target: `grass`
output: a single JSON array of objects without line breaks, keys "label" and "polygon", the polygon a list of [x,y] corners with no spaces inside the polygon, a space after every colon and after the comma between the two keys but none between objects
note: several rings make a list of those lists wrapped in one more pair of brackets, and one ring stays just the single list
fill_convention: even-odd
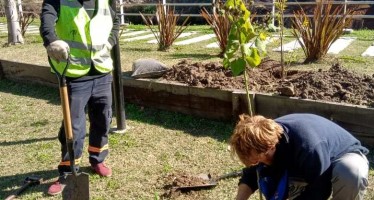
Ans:
[{"label": "grass", "polygon": [[[82,171],[90,173],[90,191],[91,199],[97,200],[102,199],[158,199],[163,193],[163,178],[172,173],[185,172],[192,175],[203,173],[210,173],[214,176],[240,169],[242,167],[237,161],[232,159],[227,148],[227,142],[233,127],[233,123],[211,120],[169,112],[126,104],[126,124],[131,128],[124,134],[110,134],[110,153],[106,161],[113,169],[113,176],[109,178],[102,178],[92,174],[89,167],[86,150],[82,160]],[[59,144],[57,138],[57,133],[61,119],[58,89],[44,86],[18,83],[0,78],[0,152],[1,156],[0,161],[1,174],[0,179],[0,199],[3,199],[19,188],[26,176],[38,176],[43,178],[45,182],[41,185],[30,188],[19,197],[24,200],[39,199],[61,199],[61,196],[49,197],[45,193],[50,183],[54,181],[57,174],[56,167],[59,161]],[[174,198],[187,200],[191,199],[202,200],[225,199],[234,199],[238,180],[234,178],[220,181],[217,187],[213,189],[194,192]],[[366,200],[374,198],[374,188],[369,184]],[[374,169],[371,167],[369,183],[374,179]],[[374,159],[374,154],[370,153],[368,157],[372,162]],[[259,199],[257,195],[251,199]]]},{"label": "grass", "polygon": [[[138,59],[143,58],[153,58],[161,61],[170,67],[183,59],[188,59],[197,62],[220,62],[223,60],[218,57],[219,52],[219,48],[205,48],[206,45],[215,41],[215,38],[209,40],[196,43],[189,45],[178,46],[174,45],[168,52],[157,51],[158,45],[146,43],[147,40],[142,40],[127,42],[121,41],[120,46],[121,52],[121,66],[123,71],[131,71],[133,62]],[[302,64],[305,57],[301,49],[296,50],[290,53],[285,53],[285,61],[291,64],[287,67],[290,69],[303,69],[307,70],[328,69],[334,63],[339,62],[345,67],[356,72],[366,74],[374,74],[374,57],[361,57],[362,52],[374,42],[374,30],[365,30],[356,30],[351,34],[343,35],[347,37],[357,37],[357,39],[346,49],[337,55],[329,55],[324,59],[319,62],[310,64]],[[42,44],[41,36],[34,34],[26,34],[25,44],[8,47],[0,48],[0,59],[10,60],[22,62],[31,63],[48,66],[46,51]],[[268,56],[272,59],[280,61],[280,53],[271,50],[281,45],[279,40],[268,45]],[[207,26],[191,25],[186,31],[198,31],[200,35],[214,32]],[[147,27],[140,25],[130,25],[125,28],[136,30],[145,30]],[[286,31],[285,43],[295,40],[290,33],[290,29]],[[0,44],[5,44],[7,41],[7,34],[0,32]],[[187,39],[197,36],[193,35],[183,39]],[[38,25],[38,20],[34,25]]]},{"label": "grass", "polygon": [[[92,199],[158,199],[163,192],[162,178],[174,172],[184,172],[195,175],[201,173],[210,173],[215,176],[236,170],[242,167],[237,161],[231,158],[227,149],[227,142],[233,127],[233,123],[211,120],[148,108],[145,108],[130,104],[126,104],[126,123],[130,128],[126,134],[110,134],[110,154],[106,162],[113,168],[113,178],[101,178],[96,175],[90,174],[90,190]],[[44,86],[18,83],[0,78],[0,152],[1,156],[0,161],[1,174],[0,179],[0,199],[4,199],[7,195],[19,188],[26,176],[35,175],[42,177],[45,181],[42,185],[30,188],[19,199],[61,199],[61,196],[53,197],[46,196],[45,192],[51,182],[55,180],[57,174],[56,169],[60,155],[57,134],[62,117],[57,89]],[[168,52],[158,52],[156,44],[149,44],[144,41],[130,42],[121,42],[121,59],[123,71],[130,71],[132,63],[136,59],[148,57],[157,59],[171,66],[182,59],[207,62],[212,61],[222,61],[217,56],[219,49],[202,48],[213,40],[196,44],[184,46],[175,46]],[[322,68],[327,69],[332,62],[339,61],[346,67],[361,73],[374,73],[373,65],[374,59],[359,56],[365,45],[374,40],[374,35],[372,30],[355,31],[352,35],[358,38],[352,47],[336,56],[331,56],[318,63],[307,65],[300,64],[303,59],[301,49],[291,53],[287,53],[286,58],[292,63],[291,68],[315,69]],[[0,48],[0,59],[38,64],[47,66],[46,52],[41,43],[41,38],[36,35],[26,35],[26,44],[4,48]],[[176,199],[234,199],[236,193],[237,179],[222,180],[217,187],[211,190],[200,191],[180,196]],[[209,33],[209,28],[205,26],[191,26],[187,31],[195,30]],[[89,172],[87,154],[85,150],[82,162],[83,171]],[[374,199],[374,188],[369,185],[366,199]],[[269,57],[279,61],[279,53],[269,51]],[[7,40],[7,35],[1,32],[0,41],[3,45]],[[131,25],[127,28],[139,30],[145,27]],[[373,181],[374,171],[371,167],[369,182]],[[274,43],[268,46],[269,50],[280,44]],[[374,161],[374,156],[371,152],[369,159]],[[287,37],[285,42],[292,41],[292,37]],[[116,124],[115,117],[112,125]],[[256,195],[253,199],[259,199]]]},{"label": "grass", "polygon": [[[91,174],[90,179],[90,190],[92,199],[153,199],[156,194],[162,195],[163,191],[160,179],[170,173],[180,171],[192,174],[207,173],[218,175],[242,168],[240,164],[230,158],[226,143],[232,129],[232,123],[208,120],[180,114],[139,107],[131,104],[126,104],[126,123],[130,128],[126,134],[110,134],[110,154],[106,162],[113,168],[114,177],[108,178],[101,178]],[[32,187],[22,195],[21,199],[46,199],[45,191],[57,175],[56,167],[59,161],[59,144],[56,138],[61,118],[58,92],[56,88],[18,83],[2,79],[0,79],[0,135],[1,155],[0,166],[2,170],[0,178],[0,199],[3,199],[22,184],[23,179],[32,175],[43,177],[45,181],[41,186]],[[214,199],[223,197],[218,199],[233,199],[235,192],[237,179],[224,180],[213,190],[203,191],[194,196],[199,199]],[[85,150],[82,166],[88,166],[87,154]],[[190,199],[191,196],[181,196],[180,199]],[[57,197],[47,199],[60,199],[61,195]],[[86,167],[83,171],[91,172]]]}]

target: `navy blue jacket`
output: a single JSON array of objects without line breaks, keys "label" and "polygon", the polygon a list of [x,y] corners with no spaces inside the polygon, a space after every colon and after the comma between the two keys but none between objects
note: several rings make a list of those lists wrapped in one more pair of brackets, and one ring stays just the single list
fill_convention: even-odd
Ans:
[{"label": "navy blue jacket", "polygon": [[[331,163],[346,153],[353,152],[362,153],[366,155],[369,151],[365,147],[361,146],[360,142],[349,133],[341,127],[329,120],[319,116],[311,114],[290,114],[274,120],[284,128],[284,134],[276,146],[276,150],[274,156],[273,164],[267,168],[264,172],[266,176],[271,176],[278,180],[286,169],[289,176],[289,180],[296,181],[307,184],[306,188],[289,188],[291,192],[302,193],[297,199],[327,199],[331,192]],[[256,167],[252,167],[243,169],[243,175],[239,182],[247,184],[252,190],[258,190],[257,184]]]}]

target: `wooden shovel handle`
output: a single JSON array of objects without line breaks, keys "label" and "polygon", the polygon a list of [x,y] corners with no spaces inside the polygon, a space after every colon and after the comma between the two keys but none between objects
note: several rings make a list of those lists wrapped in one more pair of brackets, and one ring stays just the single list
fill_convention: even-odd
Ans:
[{"label": "wooden shovel handle", "polygon": [[71,120],[70,109],[68,95],[67,86],[65,85],[61,87],[60,88],[60,94],[61,102],[62,106],[64,123],[65,133],[66,137],[68,141],[72,141],[73,140],[73,136]]}]

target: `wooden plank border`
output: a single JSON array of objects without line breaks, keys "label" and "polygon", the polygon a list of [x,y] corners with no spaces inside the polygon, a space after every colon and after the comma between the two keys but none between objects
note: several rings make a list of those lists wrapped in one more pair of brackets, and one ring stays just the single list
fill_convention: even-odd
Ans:
[{"label": "wooden plank border", "polygon": [[[191,87],[184,84],[167,82],[153,79],[134,79],[129,76],[129,73],[123,73],[122,81],[125,101],[140,105],[153,107],[161,109],[199,116],[207,118],[225,120],[235,120],[239,114],[247,112],[246,95],[244,90],[238,90],[232,91],[207,88]],[[292,98],[267,94],[256,93],[251,95],[251,104],[257,114],[263,115],[267,117],[274,118],[291,113],[312,113],[320,115],[332,120],[339,124],[348,130],[358,138],[366,145],[374,146],[374,108],[345,104]],[[0,60],[0,77],[26,82],[34,82],[40,84],[57,86],[57,79],[50,71],[49,66],[44,66]]]}]

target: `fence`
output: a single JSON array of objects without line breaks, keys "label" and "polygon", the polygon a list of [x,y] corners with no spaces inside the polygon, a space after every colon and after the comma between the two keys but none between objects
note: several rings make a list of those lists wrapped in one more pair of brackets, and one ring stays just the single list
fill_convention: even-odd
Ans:
[{"label": "fence", "polygon": [[[123,0],[117,0],[119,3],[119,11],[121,18],[121,24],[125,23],[124,16],[137,16],[141,17],[139,13],[131,13],[125,12],[125,8],[139,6],[141,7],[152,6],[156,7],[157,3],[124,3]],[[162,4],[166,6],[181,7],[210,7],[214,11],[214,5],[217,0],[213,0],[209,3],[172,3],[167,0],[162,0]],[[342,0],[340,1],[333,1],[332,3],[335,5],[344,5],[344,11],[346,11],[348,6],[353,5],[353,6],[364,5],[374,6],[374,1],[356,1]],[[271,14],[274,19],[275,17],[276,8],[275,4],[277,0],[269,0],[270,2],[266,2],[266,0],[254,0],[253,6],[266,6],[271,7]],[[317,0],[316,1],[302,2],[286,2],[286,6],[299,6],[301,7],[306,6],[315,5]],[[26,13],[31,12],[26,10],[22,12],[22,6],[25,6],[25,4],[37,4],[41,5],[42,1],[30,3],[22,3],[21,7],[21,0],[16,0],[18,9],[20,13]],[[352,15],[353,19],[374,19],[374,15]],[[182,13],[181,16],[200,17],[202,16],[199,14],[187,13]],[[0,16],[4,14],[3,2],[1,2]],[[293,14],[285,14],[284,17],[288,18],[293,17]],[[266,15],[261,14],[257,14],[256,17],[265,17]],[[154,13],[143,13],[143,15],[150,15],[154,15]],[[248,6],[249,0],[243,0]],[[312,14],[307,16],[312,17]]]},{"label": "fence", "polygon": [[[120,3],[120,9],[121,23],[124,24],[124,16],[140,16],[140,13],[126,13],[124,9],[128,7],[139,6],[156,6],[158,3],[123,3],[123,0],[118,0]],[[166,0],[162,0],[162,4],[166,6],[180,7],[192,7],[190,6],[199,7],[211,7],[214,12],[214,7],[216,0],[212,0],[211,3],[170,3]],[[344,12],[346,11],[348,6],[353,5],[353,6],[364,5],[374,5],[374,1],[355,1],[344,0],[340,1],[332,1],[332,4],[337,5],[344,5]],[[272,2],[265,2],[260,0],[254,0],[253,6],[267,6],[271,7],[271,14],[274,20],[276,13],[276,8],[275,3],[276,5],[277,0],[272,0]],[[306,6],[315,5],[317,0],[316,1],[302,2],[286,2],[286,6],[299,6],[301,7]],[[352,18],[355,19],[374,19],[374,15],[353,15]],[[182,13],[181,16],[200,17],[202,16],[199,14],[193,14],[189,13],[189,14]],[[285,14],[284,17],[288,18],[293,17],[293,14]],[[267,15],[257,14],[256,17],[264,17]],[[249,1],[245,0],[244,2],[248,5]],[[151,14],[143,13],[143,15],[155,15]],[[311,17],[314,15],[309,15],[307,16]],[[325,1],[326,3],[329,1]]]}]

